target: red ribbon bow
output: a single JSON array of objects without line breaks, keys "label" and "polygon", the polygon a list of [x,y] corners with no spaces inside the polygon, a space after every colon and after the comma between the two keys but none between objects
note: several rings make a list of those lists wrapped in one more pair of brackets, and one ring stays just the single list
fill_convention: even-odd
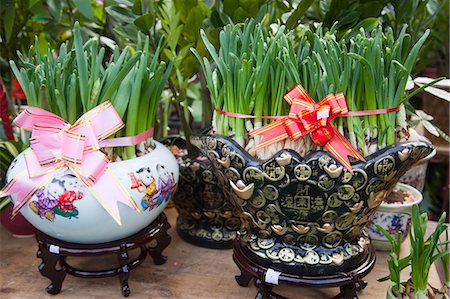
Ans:
[{"label": "red ribbon bow", "polygon": [[256,150],[288,138],[295,140],[309,133],[314,142],[320,147],[324,147],[351,172],[352,171],[348,156],[354,157],[362,161],[366,160],[353,148],[349,142],[337,129],[331,122],[336,117],[345,115],[348,111],[347,104],[345,99],[343,93],[326,95],[320,102],[315,103],[301,85],[297,85],[285,95],[285,99],[291,106],[289,115],[249,133],[251,135],[262,135],[261,143],[256,146]]}]

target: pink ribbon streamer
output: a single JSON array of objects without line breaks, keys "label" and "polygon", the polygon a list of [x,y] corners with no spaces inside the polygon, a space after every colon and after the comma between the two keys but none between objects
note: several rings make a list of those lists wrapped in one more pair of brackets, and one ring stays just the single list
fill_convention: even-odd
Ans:
[{"label": "pink ribbon streamer", "polygon": [[130,146],[135,145],[152,136],[153,128],[141,133],[137,136],[105,139],[125,126],[116,111],[110,102],[105,102],[86,113],[71,125],[57,115],[36,107],[28,107],[13,121],[16,125],[32,133],[30,140],[30,148],[24,154],[27,169],[14,177],[0,192],[0,198],[14,194],[18,195],[12,212],[13,218],[35,193],[53,178],[53,172],[58,169],[65,170],[70,169],[86,186],[100,203],[120,226],[121,222],[117,203],[120,202],[136,210],[141,211],[126,189],[108,168],[110,161],[99,149],[103,147]]},{"label": "pink ribbon streamer", "polygon": [[135,145],[139,143],[144,140],[148,139],[149,137],[153,136],[154,130],[152,127],[151,129],[150,129],[139,134],[135,136],[129,137],[122,137],[103,140],[102,139],[99,143],[100,147],[104,148],[105,147],[113,147],[126,146]]}]

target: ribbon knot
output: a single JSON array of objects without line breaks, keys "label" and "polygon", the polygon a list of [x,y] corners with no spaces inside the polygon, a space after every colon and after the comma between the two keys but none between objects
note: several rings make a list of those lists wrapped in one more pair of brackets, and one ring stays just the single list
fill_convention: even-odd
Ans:
[{"label": "ribbon knot", "polygon": [[[313,131],[322,127],[325,127],[329,120],[330,112],[330,105],[325,105],[315,104],[308,107],[299,111],[296,115],[298,121],[300,121],[304,128],[308,131]],[[293,108],[299,108],[297,106]]]},{"label": "ribbon knot", "polygon": [[25,112],[19,115],[14,122],[19,126],[32,132],[30,142],[31,152],[26,153],[25,158],[28,166],[28,174],[31,178],[40,176],[52,169],[65,167],[72,170],[87,185],[92,186],[107,169],[109,161],[105,155],[99,151],[100,147],[99,142],[120,130],[124,125],[119,116],[110,102],[105,102],[83,115],[72,126],[63,119],[47,111],[34,107],[28,107]]},{"label": "ribbon knot", "polygon": [[152,133],[152,128],[134,137],[125,137],[108,140],[104,140],[120,130],[124,124],[110,102],[105,102],[82,115],[72,126],[57,115],[36,107],[28,107],[14,120],[15,124],[24,129],[32,132],[30,140],[30,148],[24,152],[27,169],[12,179],[4,189],[0,191],[0,197],[17,193],[17,199],[14,204],[13,215],[17,214],[20,209],[34,194],[38,190],[49,182],[53,177],[53,172],[57,170],[70,170],[81,180],[113,218],[120,224],[120,218],[116,202],[120,202],[137,210],[140,210],[125,188],[115,176],[108,169],[109,159],[100,151],[100,147],[134,145],[148,138]]},{"label": "ribbon knot", "polygon": [[318,129],[311,132],[310,134],[311,138],[315,144],[321,147],[326,147],[327,143],[333,139],[335,135],[331,124],[326,124],[326,126],[322,128],[318,128]]},{"label": "ribbon knot", "polygon": [[343,93],[326,95],[322,100],[317,103],[314,102],[306,91],[299,84],[285,95],[285,99],[290,105],[289,115],[263,127],[255,130],[249,133],[251,135],[260,135],[263,137],[260,143],[256,146],[256,150],[288,138],[295,140],[309,133],[311,138],[318,146],[327,148],[331,153],[335,157],[351,172],[352,172],[348,157],[351,156],[363,161],[364,159],[339,132],[331,122],[336,117],[345,115],[348,111],[347,103],[344,97]]}]

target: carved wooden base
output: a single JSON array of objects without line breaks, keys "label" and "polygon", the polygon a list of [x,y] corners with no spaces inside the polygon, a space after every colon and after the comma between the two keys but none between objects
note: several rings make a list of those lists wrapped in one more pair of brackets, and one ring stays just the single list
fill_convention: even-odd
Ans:
[{"label": "carved wooden base", "polygon": [[[130,271],[135,268],[144,261],[149,254],[157,266],[166,263],[167,257],[163,256],[162,251],[171,243],[171,237],[166,233],[170,226],[166,216],[163,212],[159,217],[148,226],[132,236],[119,240],[105,243],[95,244],[81,244],[71,243],[52,238],[40,231],[35,232],[38,243],[37,257],[43,259],[38,268],[41,274],[51,280],[51,284],[47,286],[46,291],[51,294],[58,294],[61,290],[66,274],[68,274],[79,277],[103,277],[118,276],[120,281],[123,296],[128,297],[130,293],[128,282]],[[68,264],[66,260],[67,256],[98,256],[108,254],[116,254],[118,258],[119,266],[103,270],[88,270],[78,269]],[[133,260],[129,259],[128,251],[136,248],[140,248],[140,254]],[[156,241],[156,245],[151,247],[146,244],[152,241]]]},{"label": "carved wooden base", "polygon": [[[357,292],[363,289],[367,286],[367,282],[362,280],[374,267],[376,259],[374,249],[370,246],[368,258],[359,266],[354,270],[344,273],[337,273],[332,275],[320,276],[302,276],[284,273],[281,273],[278,279],[278,283],[285,283],[302,287],[340,287],[340,293],[332,299],[343,298],[358,298]],[[266,282],[266,275],[268,268],[261,266],[251,259],[242,249],[238,236],[233,243],[233,259],[240,270],[241,274],[235,277],[238,284],[244,287],[248,286],[252,278],[258,291],[256,299],[268,298],[273,299],[283,299],[286,298],[272,291],[274,285]]]}]

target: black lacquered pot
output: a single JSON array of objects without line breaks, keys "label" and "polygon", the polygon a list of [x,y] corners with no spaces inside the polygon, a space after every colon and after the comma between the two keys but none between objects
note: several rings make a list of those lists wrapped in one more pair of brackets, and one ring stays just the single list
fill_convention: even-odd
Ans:
[{"label": "black lacquered pot", "polygon": [[327,152],[318,151],[304,158],[293,150],[281,150],[270,159],[262,161],[250,156],[244,149],[231,139],[217,135],[206,135],[192,138],[192,142],[199,147],[211,162],[219,184],[224,193],[240,212],[242,223],[240,231],[242,248],[249,256],[260,264],[286,273],[314,275],[323,275],[348,271],[363,263],[367,259],[370,240],[365,231],[365,226],[383,200],[386,194],[398,180],[414,163],[428,155],[433,149],[430,145],[421,142],[407,143],[388,147],[366,158],[366,162],[352,163],[353,174],[346,169]]},{"label": "black lacquered pot", "polygon": [[[232,247],[232,242],[240,226],[240,221],[236,209],[224,195],[221,188],[218,185],[217,178],[214,173],[211,164],[207,158],[203,156],[199,156],[192,158],[187,155],[179,155],[175,154],[177,157],[180,173],[180,177],[177,192],[172,199],[179,214],[176,227],[178,234],[187,242],[203,247],[223,249]],[[182,148],[185,147],[185,141],[178,138],[177,145]]]}]

